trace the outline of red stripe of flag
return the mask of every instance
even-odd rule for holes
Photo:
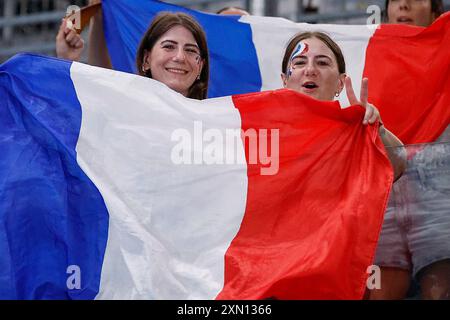
[[[366,54],[366,61],[364,76],[369,78],[369,101],[378,107],[385,125],[406,144],[430,142],[435,141],[442,133],[450,122],[450,12],[441,17],[431,26],[426,28],[397,25],[386,25],[377,30],[369,42]]]
[[[236,96],[232,100],[241,113],[242,129],[280,129],[280,162],[278,175],[260,175],[261,164],[248,164],[248,191],[246,211],[239,231],[227,251],[225,258],[225,284],[217,299],[262,299],[272,297],[279,299],[360,299],[364,293],[367,276],[366,269],[372,262],[388,195],[392,181],[392,169],[377,134],[376,127],[362,126],[363,108],[356,106],[341,110],[337,102],[320,102],[290,90],[280,90],[261,93]],[[246,155],[249,160],[249,150],[246,144]]]

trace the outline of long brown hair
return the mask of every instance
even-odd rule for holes
[[[160,37],[174,26],[181,25],[190,31],[195,39],[200,50],[200,54],[203,61],[203,67],[200,75],[200,79],[195,81],[189,89],[187,97],[201,100],[207,98],[207,93],[209,81],[209,57],[206,36],[202,28],[196,20],[191,16],[187,14],[178,12],[177,13],[165,12],[161,12],[155,17],[150,26],[144,35],[139,46],[136,57],[136,62],[137,70],[140,75],[152,78],[151,70],[144,72],[142,69],[143,61],[147,51],[151,51],[156,42]]]
[[[346,72],[346,68],[345,61],[343,54],[340,48],[327,34],[320,32],[302,32],[295,35],[289,42],[285,51],[282,63],[282,73],[286,73],[286,70],[289,62],[289,58],[291,57],[293,51],[298,43],[303,40],[311,38],[316,38],[320,40],[329,47],[335,56],[338,66],[339,73],[341,74]]]

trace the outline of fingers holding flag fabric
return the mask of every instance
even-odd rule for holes
[[[58,33],[56,37],[56,49],[57,57],[69,60],[76,61],[80,59],[82,52],[84,48],[84,41],[80,35],[76,31],[70,21],[71,20],[63,19],[62,20]]]
[[[369,104],[366,106],[366,110],[365,121],[369,122],[367,123],[370,124],[374,124],[378,119],[381,123],[381,119],[380,114],[377,108],[371,104]]]

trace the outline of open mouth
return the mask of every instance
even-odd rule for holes
[[[315,82],[310,81],[306,82],[301,86],[307,89],[313,89],[318,88],[318,86]]]
[[[397,23],[409,24],[413,23],[413,20],[411,18],[402,16],[402,17],[397,18]]]
[[[186,74],[189,73],[185,70],[176,68],[166,68],[166,71],[173,73],[180,74]]]

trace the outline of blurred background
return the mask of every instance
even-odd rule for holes
[[[55,55],[55,38],[61,19],[65,15],[67,7],[71,5],[85,6],[89,0],[0,0],[0,63],[19,52],[34,52],[49,55]],[[384,0],[232,0],[188,0],[171,0],[166,2],[206,12],[214,13],[221,8],[229,6],[239,6],[254,15],[274,16],[283,17],[298,22],[323,23],[364,24],[369,16],[366,12],[368,6],[374,4],[383,8]],[[446,9],[450,10],[450,0],[445,0]],[[82,36],[86,39],[86,30]]]

